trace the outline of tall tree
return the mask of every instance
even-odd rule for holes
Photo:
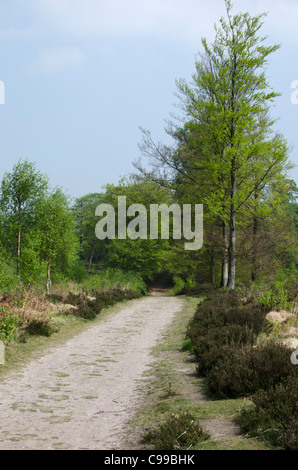
[[[258,36],[266,13],[254,17],[247,13],[232,14],[232,5],[230,0],[225,0],[227,18],[220,18],[220,26],[216,28],[215,41],[209,46],[206,39],[201,39],[204,51],[196,62],[196,70],[191,85],[182,80],[176,82],[181,96],[184,118],[191,133],[195,132],[195,140],[199,151],[192,155],[192,159],[184,152],[183,157],[189,168],[193,167],[195,172],[185,172],[184,161],[182,167],[188,178],[198,185],[202,182],[212,189],[203,193],[201,202],[206,206],[211,216],[216,217],[221,221],[223,237],[223,279],[227,270],[227,251],[228,253],[228,274],[227,287],[234,290],[236,275],[236,227],[239,220],[243,219],[248,202],[252,211],[254,197],[277,173],[283,171],[287,163],[288,151],[285,139],[279,135],[274,135],[273,128],[275,121],[269,117],[270,105],[279,94],[271,89],[266,76],[266,68],[269,56],[279,49],[278,45],[266,46],[264,37]],[[165,146],[153,144],[147,131],[143,145],[143,153],[153,157],[160,167],[168,166],[172,172],[181,173],[181,160],[175,149]],[[263,200],[258,197],[255,201],[255,207]]]
[[[19,160],[10,173],[5,173],[1,184],[0,195],[0,204],[2,219],[2,235],[5,247],[9,252],[15,256],[17,273],[20,278],[21,253],[22,239],[23,234],[29,230],[35,224],[35,208],[37,203],[44,195],[48,186],[47,178],[37,170],[35,164],[26,160]]]

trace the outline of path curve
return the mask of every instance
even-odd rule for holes
[[[38,359],[32,361],[18,373],[10,374],[0,385],[0,450],[38,450],[57,449],[68,450],[89,449],[114,450],[121,449],[125,441],[124,427],[135,411],[140,397],[140,381],[153,360],[150,353],[156,344],[162,340],[162,336],[173,320],[176,313],[182,309],[183,304],[181,300],[173,297],[147,297],[140,300],[128,302],[125,306],[59,347],[49,351]]]

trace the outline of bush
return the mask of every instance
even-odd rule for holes
[[[93,297],[89,297],[84,294],[79,294],[69,293],[64,302],[73,306],[75,308],[70,308],[67,313],[67,315],[71,315],[83,318],[89,320],[95,319],[102,309],[113,305],[121,301],[126,300],[130,300],[138,298],[142,295],[137,292],[121,290],[122,289],[116,289],[103,292],[98,292],[94,291],[90,293]]]
[[[248,409],[243,409],[239,417],[239,422],[241,427],[241,431],[251,437],[257,437],[275,446],[281,447],[287,450],[298,450],[298,436],[297,432],[298,426],[298,376],[290,377],[287,381],[265,391],[260,391],[252,397],[253,406]]]
[[[14,271],[4,260],[2,250],[0,245],[0,292],[2,293],[6,292],[10,292],[17,288],[18,283],[18,279]]]
[[[266,312],[261,305],[257,303],[252,299],[247,299],[245,305],[238,292],[219,291],[215,293],[212,299],[205,300],[201,305],[199,305],[193,319],[188,325],[187,334],[193,345],[193,349],[196,355],[198,363],[198,370],[200,375],[206,375],[215,364],[227,354],[227,346],[232,346],[238,348],[247,345],[254,345],[257,337],[264,328],[266,324],[265,320]]]
[[[156,450],[185,450],[192,446],[209,438],[210,436],[205,433],[190,413],[182,413],[180,414],[171,416],[163,423],[156,428],[147,432],[143,437],[144,441],[148,443]]]
[[[239,348],[244,345],[251,344],[251,345],[255,343],[255,336],[252,330],[247,327],[234,324],[213,328],[208,331],[202,336],[198,336],[192,341],[198,364],[197,368],[200,375],[205,376],[217,364],[219,360],[226,356],[226,352],[231,348],[226,348],[229,346],[235,348]]]
[[[173,279],[174,283],[173,292],[174,294],[178,294],[184,288],[186,283],[185,282],[182,278],[178,276],[174,276]]]
[[[33,319],[26,324],[22,335],[21,336],[21,340],[25,340],[25,335],[27,334],[31,336],[40,336],[49,337],[54,333],[58,331],[56,327],[55,329],[51,324],[49,319],[44,320],[42,319]]]
[[[6,344],[10,343],[14,338],[16,336],[18,323],[19,322],[17,317],[4,307],[0,307],[0,341],[4,342]]]
[[[261,390],[268,390],[284,382],[289,378],[298,374],[297,368],[291,362],[290,357],[293,350],[281,344],[272,342],[255,347],[251,346],[245,346],[241,348],[231,347],[229,353],[223,358],[209,371],[207,380],[210,391],[220,398],[233,398],[242,397],[253,394]]]
[[[290,279],[287,277],[280,279],[278,278],[273,281],[269,286],[263,287],[262,291],[258,298],[259,303],[271,310],[274,309],[283,309],[288,307],[289,302],[293,302],[297,300],[298,294],[298,283],[296,280]]]

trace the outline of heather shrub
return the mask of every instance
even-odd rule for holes
[[[252,299],[246,300],[245,304],[238,292],[232,292],[223,291],[216,292],[215,296],[199,305],[195,314],[188,326],[187,335],[191,341],[198,363],[198,371],[200,375],[206,375],[222,356],[226,354],[227,346],[233,346],[237,348],[247,345],[251,345],[255,344],[257,336],[261,333],[266,325],[265,317],[266,313],[262,306]]]
[[[129,291],[118,289],[101,292],[93,291],[90,295],[69,293],[65,300],[65,303],[74,306],[68,310],[67,315],[71,315],[83,318],[89,320],[95,319],[102,309],[106,308],[124,300],[130,300],[135,299],[141,297],[140,293],[132,291]]]
[[[272,387],[284,382],[289,378],[293,376],[297,376],[298,371],[291,362],[290,358],[292,351],[287,347],[278,343],[270,342],[256,347],[249,345],[239,348],[231,347],[230,354],[219,360],[209,372],[207,380],[210,391],[220,398],[234,398],[241,397],[253,394],[261,390],[268,390]]]
[[[201,336],[207,332],[211,328],[222,327],[226,325],[235,324],[250,328],[255,334],[259,334],[263,330],[265,322],[265,318],[267,311],[258,303],[253,300],[248,300],[244,303],[238,292],[233,291],[229,292],[224,291],[221,293],[216,293],[212,299],[208,299],[198,306],[197,310],[193,318],[188,327],[188,334],[190,337],[194,337],[199,334]]]
[[[197,369],[199,374],[203,376],[208,374],[208,373],[217,363],[221,359],[226,356],[227,350],[227,346],[235,348],[239,348],[244,345],[250,344],[251,346],[255,341],[255,335],[248,327],[235,324],[230,324],[208,330],[204,335],[196,337],[193,341],[193,347],[197,360]]]
[[[285,383],[281,383],[270,389],[257,392],[252,398],[253,406],[242,410],[239,419],[241,431],[251,437],[257,437],[275,446],[283,448],[287,450],[298,450],[298,375],[289,378]]]
[[[21,336],[21,340],[24,340],[26,334],[32,336],[42,336],[49,337],[54,333],[58,331],[50,322],[50,319],[33,319],[27,323],[23,331]]]
[[[183,413],[172,415],[164,422],[155,428],[147,432],[143,437],[144,441],[152,446],[156,450],[185,450],[194,445],[202,441],[207,440],[210,436],[205,433],[190,413]]]

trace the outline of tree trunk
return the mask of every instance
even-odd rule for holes
[[[51,268],[50,264],[48,264],[47,271],[47,278],[46,285],[47,295],[50,295],[51,283]]]
[[[229,258],[228,251],[228,235],[227,226],[225,222],[223,220],[222,225],[223,241],[224,247],[222,255],[222,261],[221,280],[220,287],[227,287],[228,279],[228,265],[229,267],[228,260],[228,256]]]
[[[18,280],[20,277],[20,257],[21,249],[20,251],[21,245],[21,232],[19,228],[18,233],[17,251],[17,274]]]
[[[21,231],[22,215],[22,211],[21,204],[19,204],[18,213],[18,229],[17,248],[17,276],[19,281],[20,275],[20,265],[21,247]]]
[[[231,196],[230,217],[230,221],[229,226],[230,230],[229,239],[229,272],[227,288],[234,290],[235,286],[235,280],[236,258],[236,252],[235,248],[236,242],[236,228],[235,224],[236,220],[235,204],[236,186],[236,180],[235,167],[236,163],[234,157],[232,161],[231,176]]]
[[[93,247],[89,261],[88,268],[88,272],[90,275],[91,271],[92,265],[94,253],[94,249]]]

